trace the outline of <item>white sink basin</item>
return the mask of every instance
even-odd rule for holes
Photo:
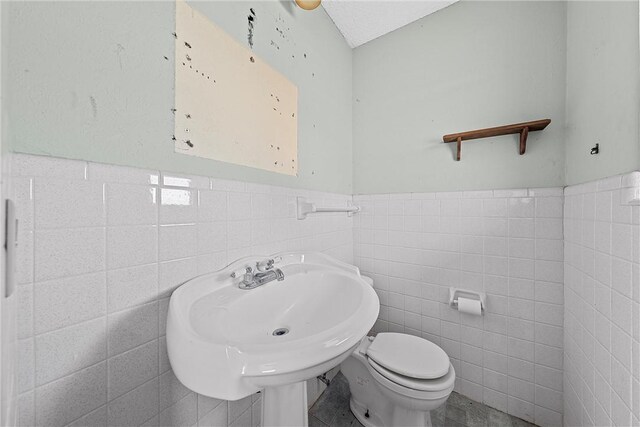
[[[329,370],[343,361],[371,328],[378,315],[379,303],[376,293],[361,277],[357,268],[319,253],[289,253],[270,257],[257,256],[242,259],[219,271],[192,279],[177,289],[171,298],[167,323],[167,342],[169,358],[175,374],[185,386],[203,395],[228,400],[238,400],[265,388],[262,425],[306,425],[306,394],[305,381]],[[232,278],[231,274],[269,258],[282,259],[274,266],[284,273],[284,281],[273,281],[251,290],[239,289],[238,284],[241,278]],[[276,330],[289,331],[278,336]]]

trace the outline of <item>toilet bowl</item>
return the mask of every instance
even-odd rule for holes
[[[380,333],[375,337],[364,337],[357,348],[341,365],[341,371],[348,381],[351,393],[350,404],[351,410],[358,420],[366,427],[380,427],[431,426],[431,412],[444,404],[453,390],[455,381],[455,371],[446,353],[437,345],[425,339],[407,334],[393,333]]]

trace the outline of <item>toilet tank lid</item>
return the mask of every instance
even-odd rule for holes
[[[367,356],[383,367],[398,374],[417,379],[434,379],[443,377],[449,370],[450,360],[446,353],[437,345],[425,339],[411,335],[398,333],[379,333],[367,350]]]
[[[371,277],[362,275],[363,276],[361,276],[364,281],[371,286],[373,286],[373,279]]]

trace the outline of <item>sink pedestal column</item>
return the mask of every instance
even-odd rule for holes
[[[304,427],[308,426],[307,394],[306,381],[279,386],[265,388],[264,391],[262,406],[262,427],[282,427],[286,426],[297,427]]]

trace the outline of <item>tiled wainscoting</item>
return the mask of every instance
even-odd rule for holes
[[[21,426],[106,425],[145,425],[256,426],[260,421],[260,395],[235,402],[223,402],[191,393],[174,377],[166,356],[165,321],[170,292],[187,279],[217,269],[242,256],[291,250],[322,251],[356,265],[374,278],[382,309],[374,331],[398,331],[423,336],[442,346],[452,359],[457,373],[456,392],[539,425],[562,425],[572,425],[639,425],[640,399],[640,208],[622,204],[621,188],[640,182],[640,173],[572,187],[518,190],[353,196],[353,201],[364,209],[352,219],[343,214],[316,215],[302,221],[295,220],[295,196],[304,196],[323,204],[344,207],[352,196],[306,191],[44,157],[15,155],[12,162],[13,190],[20,220],[18,273],[19,323],[19,421]],[[447,305],[449,286],[487,292],[487,307],[483,317],[461,314]],[[309,382],[309,401],[315,400],[325,386],[314,380]]]
[[[636,173],[566,188],[564,221],[565,237],[565,355],[564,361],[565,421],[568,426],[640,426],[640,207],[625,203],[624,188],[639,180],[640,173]]]
[[[352,219],[343,214],[323,214],[299,222],[295,217],[295,196],[302,195],[319,203],[344,207],[351,196],[296,190],[128,168],[34,156],[16,155],[13,160],[14,187],[19,219],[19,418],[21,426],[104,425],[136,426],[141,424],[170,426],[187,425],[258,425],[260,416],[260,399],[254,395],[237,402],[222,402],[194,394],[180,384],[172,372],[166,356],[165,321],[170,292],[187,279],[217,269],[244,255],[268,254],[288,250],[322,251],[353,264]],[[315,380],[309,383],[309,397],[314,400],[321,390]]]
[[[355,262],[363,272],[372,276],[381,301],[381,311],[375,330],[380,331],[398,331],[422,336],[440,345],[451,358],[457,373],[456,391],[495,408],[540,425],[560,425],[562,420],[563,308],[563,188],[519,190],[354,196],[354,203],[363,206],[363,212],[354,217]],[[447,305],[450,286],[487,292],[487,311],[482,317],[462,314]]]

